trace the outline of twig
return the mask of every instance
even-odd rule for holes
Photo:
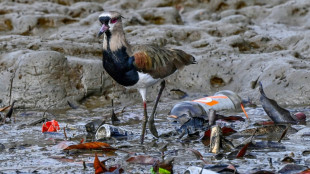
[[[64,131],[65,140],[67,140],[67,136],[65,126],[64,129],[63,127]]]
[[[86,170],[87,168],[85,161],[83,161],[83,169]]]
[[[45,118],[45,121],[43,122],[45,122],[47,118],[46,119],[45,114],[50,107],[55,106],[55,104],[53,105],[51,105],[48,107],[47,108],[44,112],[43,114],[43,118]]]
[[[289,124],[283,132],[281,136],[278,141],[279,144],[281,141],[285,136],[290,126]]]

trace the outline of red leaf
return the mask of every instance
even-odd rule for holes
[[[211,130],[209,128],[206,132],[205,130],[204,137],[202,138],[210,138],[211,134]]]
[[[140,155],[139,156],[135,156],[131,157],[130,158],[126,160],[126,162],[139,164],[148,165],[152,165],[156,160],[156,158],[150,156],[146,156]]]
[[[310,168],[307,169],[297,174],[310,174]]]
[[[263,125],[274,125],[274,122],[272,121],[265,121],[261,122],[254,124],[260,126]]]
[[[95,154],[94,164],[95,174],[97,174],[102,173],[108,171],[105,166],[101,163],[96,153]]]
[[[124,170],[121,168],[117,166],[112,166],[109,168],[109,172],[113,172],[118,169],[119,171],[119,173],[124,173]]]
[[[84,140],[84,138],[82,138],[80,142],[80,144],[83,144]]]
[[[246,153],[248,147],[251,142],[249,143],[248,143],[242,147],[242,148],[238,153],[236,157],[238,158],[243,157],[244,157],[244,156]]]
[[[88,149],[86,150],[94,149],[108,151],[113,151],[118,150],[112,147],[110,147],[110,145],[106,143],[100,142],[89,142],[87,143],[79,144],[75,145],[71,145],[64,149],[64,150],[79,149]]]
[[[221,128],[222,130],[222,132],[223,136],[227,136],[232,134],[236,132],[236,131],[231,128],[225,127]],[[211,134],[211,130],[209,128],[206,132],[205,130],[204,137],[202,138],[210,138]]]
[[[236,131],[231,128],[228,127],[224,127],[223,126],[222,131],[223,136],[228,136],[236,132]]]
[[[230,122],[239,121],[245,121],[245,119],[239,116],[227,116],[229,117],[225,117],[221,118],[222,120]]]

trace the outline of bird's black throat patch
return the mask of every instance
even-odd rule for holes
[[[107,73],[118,83],[124,86],[131,86],[137,83],[139,79],[138,73],[136,69],[133,64],[133,57],[129,57],[129,56],[126,51],[127,47],[123,46],[115,51],[111,51],[109,45],[109,41],[108,44],[107,50],[103,50],[103,66]],[[109,38],[108,36],[107,39]]]
[[[110,50],[110,43],[111,37],[111,33],[108,29],[105,33],[106,34],[107,42],[107,50]]]

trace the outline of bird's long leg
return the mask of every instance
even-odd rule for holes
[[[156,99],[155,104],[152,111],[150,118],[148,123],[150,131],[153,135],[154,136],[158,138],[158,133],[154,123],[154,118],[157,106],[162,93],[165,87],[165,81],[163,80],[160,85],[161,85],[159,92]]]
[[[148,120],[147,111],[147,105],[146,100],[143,100],[144,114],[143,123],[141,136],[140,139],[142,145],[144,141],[144,139],[146,129],[146,125]]]

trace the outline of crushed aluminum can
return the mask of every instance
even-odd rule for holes
[[[122,128],[106,124],[102,124],[98,129],[95,134],[95,139],[97,140],[101,139],[114,137],[115,138],[122,138],[127,137],[131,135],[134,135],[134,133],[126,130]]]
[[[103,120],[97,119],[95,120],[94,120],[90,122],[85,125],[85,128],[87,132],[92,134],[96,133],[96,131],[104,122]]]

